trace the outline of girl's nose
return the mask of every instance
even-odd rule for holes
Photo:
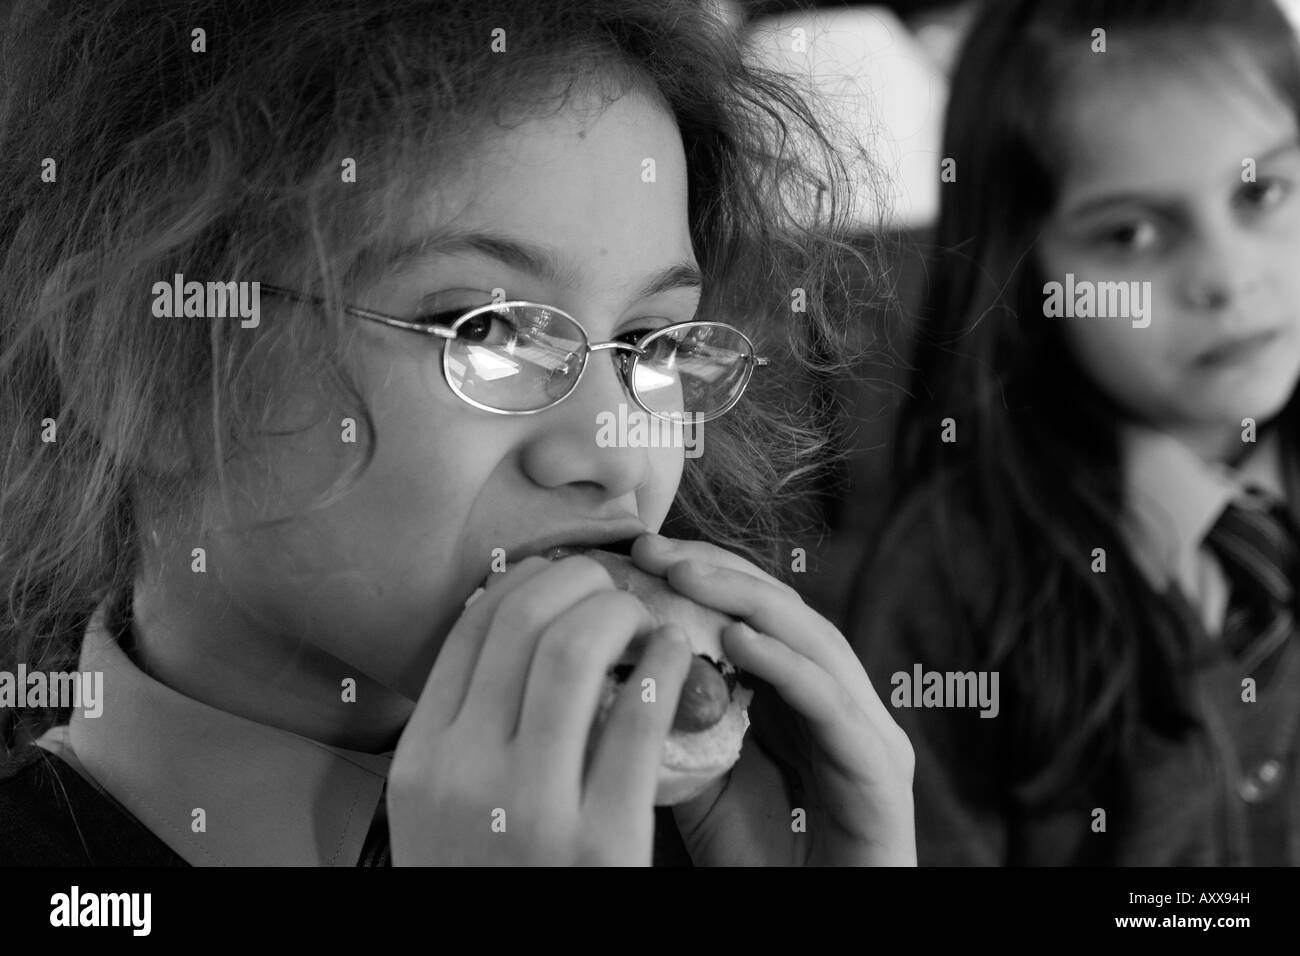
[[[649,478],[652,450],[643,443],[626,441],[632,430],[616,427],[620,419],[643,414],[630,397],[612,358],[618,352],[601,350],[591,353],[584,373],[575,390],[559,404],[532,417],[537,427],[524,446],[523,467],[530,479],[541,486],[554,488],[570,484],[597,485],[608,497],[618,497],[636,492]]]
[[[1246,237],[1225,233],[1200,238],[1186,265],[1182,282],[1182,297],[1187,305],[1199,311],[1220,312],[1234,307],[1250,299],[1259,283],[1259,259],[1251,250],[1249,241]]]

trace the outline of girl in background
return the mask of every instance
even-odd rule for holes
[[[101,714],[28,708],[3,714],[9,773],[0,784],[0,861],[9,863],[359,865],[391,858],[393,863],[647,863],[666,822],[652,813],[656,771],[690,655],[679,628],[662,628],[589,557],[538,558],[552,546],[636,540],[633,558],[690,597],[740,618],[723,639],[734,662],[770,688],[806,744],[797,750],[759,732],[729,775],[666,819],[694,863],[905,863],[913,860],[909,749],[841,634],[753,561],[785,551],[779,508],[819,459],[818,440],[780,395],[784,379],[842,336],[822,304],[790,322],[791,288],[821,304],[832,288],[837,233],[800,229],[774,200],[804,185],[845,183],[832,155],[819,172],[801,172],[781,145],[786,125],[817,129],[808,107],[779,79],[749,70],[723,26],[688,0],[181,2],[18,4],[4,35],[0,158],[0,572],[0,668],[104,674]],[[601,447],[598,422],[622,404],[645,413],[695,412],[708,430],[706,455],[687,464],[681,447]],[[156,306],[175,276],[199,282],[262,283],[257,315],[171,315]],[[635,637],[645,648],[590,758],[585,752],[605,673]],[[747,334],[777,370],[742,398],[756,362]],[[465,610],[499,551],[514,564]],[[699,541],[658,537],[670,514]],[[639,697],[648,676],[658,678],[657,707]]]
[[[865,565],[850,635],[915,746],[919,860],[923,863],[1036,864],[1300,864],[1300,655],[1293,618],[1300,439],[1293,407],[1300,364],[1300,68],[1295,34],[1271,0],[1014,0],[987,4],[976,17],[954,75],[943,149],[957,176],[943,187],[934,296],[922,332],[908,404],[900,424],[894,514]],[[980,675],[998,698],[983,705],[958,696],[948,673]],[[943,692],[912,686],[932,671],[943,680]]]

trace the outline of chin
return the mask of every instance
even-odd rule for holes
[[[1169,405],[1174,419],[1206,429],[1246,429],[1246,419],[1252,420],[1258,430],[1281,413],[1293,398],[1297,383],[1295,377],[1255,373],[1251,375],[1236,375],[1210,382],[1189,382],[1179,391],[1186,396],[1182,402]]]
[[[1253,420],[1258,429],[1283,412],[1294,396],[1296,383],[1292,382],[1282,386],[1271,386],[1266,383],[1259,383],[1236,394],[1230,399],[1231,413],[1223,416],[1226,425],[1244,429],[1246,419]]]

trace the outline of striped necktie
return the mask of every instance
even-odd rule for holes
[[[359,859],[356,865],[360,867],[382,867],[391,866],[389,831],[386,815],[386,785],[364,841]]]
[[[1294,629],[1295,574],[1297,569],[1297,549],[1296,536],[1284,508],[1276,504],[1271,505],[1259,495],[1248,495],[1229,504],[1206,538],[1206,543],[1220,560],[1231,589],[1222,634],[1226,647],[1247,672],[1265,662],[1286,643]]]
[[[1255,493],[1230,504],[1205,540],[1219,558],[1231,588],[1222,633],[1223,645],[1229,654],[1215,671],[1234,748],[1237,792],[1245,806],[1249,860],[1256,865],[1280,865],[1297,862],[1292,854],[1294,819],[1286,794],[1292,791],[1296,769],[1290,765],[1300,713],[1295,687],[1300,651],[1295,643],[1295,577],[1297,569],[1297,535],[1285,509]],[[1241,691],[1246,677],[1255,679],[1259,696],[1246,703]]]

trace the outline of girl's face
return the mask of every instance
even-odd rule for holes
[[[1068,296],[1067,273],[1074,276],[1075,301],[1089,283],[1128,283],[1130,308],[1124,316],[1039,319],[1064,323],[1065,336],[1081,365],[1097,385],[1139,419],[1180,437],[1207,457],[1224,457],[1239,449],[1243,418],[1262,424],[1285,405],[1300,377],[1300,141],[1293,111],[1258,77],[1243,91],[1240,78],[1212,74],[1197,81],[1155,68],[1109,68],[1102,53],[1061,107],[1065,158],[1060,198],[1047,223],[1037,253],[1046,282],[1060,282]]]
[[[208,574],[177,573],[168,588],[183,593],[189,628],[208,626],[205,606],[222,617],[204,653],[229,663],[249,654],[273,674],[314,675],[317,692],[337,701],[342,678],[358,679],[358,699],[384,697],[393,715],[392,691],[417,698],[441,643],[470,595],[490,571],[495,548],[512,561],[564,542],[601,542],[657,529],[669,510],[683,469],[684,451],[674,447],[600,447],[597,414],[635,407],[606,352],[595,353],[577,390],[556,407],[527,417],[496,415],[471,407],[451,392],[442,375],[440,339],[357,320],[352,354],[378,430],[374,459],[359,481],[333,504],[264,529],[218,533],[206,542]],[[484,304],[500,289],[506,297],[550,304],[571,313],[598,343],[626,331],[692,319],[701,293],[688,227],[686,166],[681,138],[669,113],[643,95],[631,93],[601,111],[572,109],[498,133],[459,177],[432,185],[401,239],[421,251],[368,288],[353,290],[352,304],[404,317]],[[342,407],[305,432],[271,442],[234,468],[238,522],[303,508],[363,447],[344,440],[343,418],[356,412]],[[285,419],[302,425],[302,416],[286,408]],[[206,505],[217,515],[215,488]]]

